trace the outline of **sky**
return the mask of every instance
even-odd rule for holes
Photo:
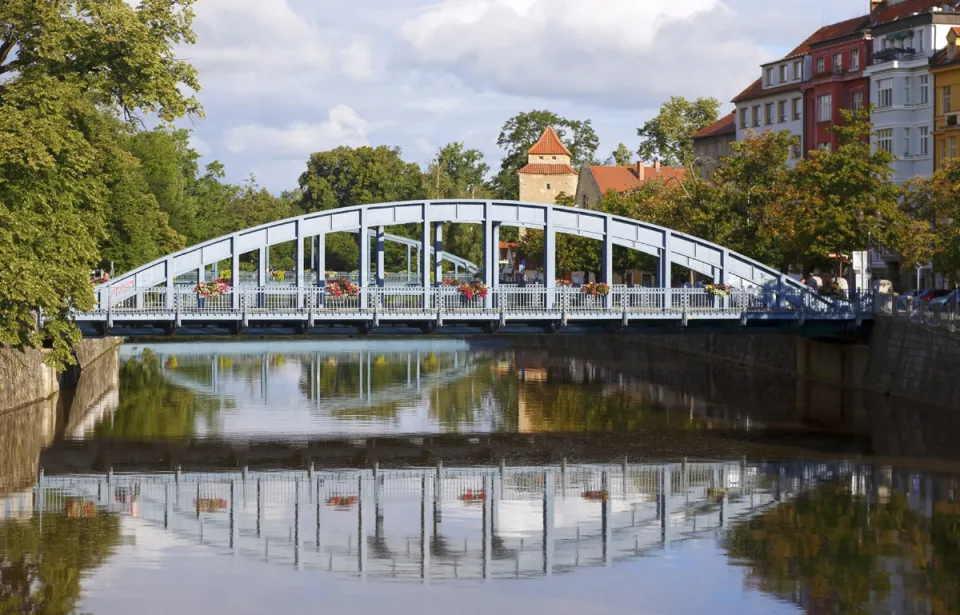
[[[635,151],[639,143],[637,131],[671,95],[717,97],[726,113],[734,107],[728,101],[760,75],[760,64],[783,55],[820,26],[865,13],[867,0],[196,0],[196,43],[177,51],[199,69],[202,90],[197,94],[207,117],[183,119],[178,125],[193,130],[193,145],[206,161],[218,160],[226,165],[228,181],[240,182],[255,174],[259,184],[276,193],[294,188],[310,153],[342,146],[399,146],[406,160],[425,165],[443,144],[459,141],[482,152],[491,168],[498,169],[502,152],[495,143],[502,123],[519,112],[546,108],[572,120],[592,120],[601,142],[597,157],[604,160],[621,141]]]

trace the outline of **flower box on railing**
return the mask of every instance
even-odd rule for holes
[[[730,295],[732,288],[730,285],[724,284],[711,284],[706,286],[706,290],[707,294],[717,297],[726,297]]]
[[[601,490],[588,490],[583,492],[582,495],[583,498],[589,501],[607,501],[609,495],[607,490],[599,489]]]
[[[468,504],[483,502],[486,498],[486,493],[484,489],[472,490],[474,489],[468,489],[459,496],[459,500]]]
[[[359,295],[359,287],[347,279],[343,278],[338,278],[327,283],[326,288],[327,295],[328,294],[335,297],[354,297]]]
[[[457,289],[461,297],[467,301],[471,301],[476,298],[482,299],[486,297],[489,291],[488,287],[483,282],[472,282],[468,283],[460,284]]]
[[[596,282],[598,283],[584,284],[581,288],[581,292],[586,295],[591,296],[607,296],[610,292],[610,286],[603,282]]]
[[[219,278],[211,282],[200,282],[193,289],[197,296],[197,302],[198,308],[203,309],[207,298],[221,296],[225,294],[229,291],[229,286],[223,279]]]
[[[338,495],[334,496],[328,497],[326,501],[327,506],[342,509],[349,509],[356,505],[359,501],[359,496],[348,496]]]

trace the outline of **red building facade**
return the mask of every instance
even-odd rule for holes
[[[869,25],[869,20],[865,17],[862,23],[846,35],[813,44],[809,53],[812,60],[812,78],[802,86],[805,102],[805,137],[803,146],[805,154],[811,150],[823,148],[836,149],[838,145],[837,135],[828,129],[843,122],[841,110],[867,109],[870,104],[870,80],[862,74],[872,57],[870,34],[865,30]]]

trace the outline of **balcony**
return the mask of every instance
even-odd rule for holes
[[[889,48],[873,53],[873,59],[874,63],[882,63],[895,60],[911,58],[917,54],[916,50],[911,47],[898,48],[894,47],[893,48]]]

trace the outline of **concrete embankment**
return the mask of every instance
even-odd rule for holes
[[[22,352],[0,346],[0,413],[48,399],[60,391],[64,379],[69,377],[69,369],[67,375],[61,374],[44,363],[44,351],[30,349]],[[111,337],[98,339],[84,339],[74,349],[77,360],[77,368],[81,370],[95,362],[106,353],[113,350],[122,343],[122,338]]]
[[[960,335],[908,321],[881,317],[876,319],[869,339],[859,341],[818,339],[791,334],[765,333],[683,333],[628,336],[554,337],[545,342],[552,347],[573,346],[593,346],[609,353],[623,353],[625,349],[659,349],[732,365],[742,369],[777,374],[945,407],[960,408]]]
[[[0,351],[0,494],[20,489],[33,483],[36,477],[40,452],[52,443],[62,425],[58,425],[58,408],[62,405],[61,392],[63,382],[70,379],[44,364],[42,351],[30,350],[22,353],[3,347]],[[112,383],[116,381],[117,359],[117,347],[123,342],[119,337],[93,340],[83,340],[76,349],[79,368],[91,377],[84,379],[81,375],[80,386],[70,392],[83,405],[102,392],[89,390],[99,387],[84,385],[84,382],[100,381],[104,378],[93,378],[95,372],[112,373]]]

